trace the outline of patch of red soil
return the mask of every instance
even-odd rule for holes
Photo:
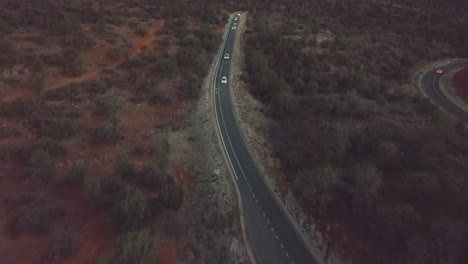
[[[44,190],[40,195],[46,199],[56,201],[67,211],[66,216],[57,222],[46,235],[23,234],[18,237],[10,237],[4,229],[7,222],[14,213],[15,209],[8,207],[5,201],[14,195],[23,192],[25,187],[25,178],[20,172],[23,168],[13,162],[1,161],[2,167],[0,170],[0,199],[1,203],[0,218],[0,226],[2,234],[0,237],[0,259],[2,264],[56,263],[97,263],[102,254],[111,252],[115,244],[117,234],[108,228],[107,216],[107,212],[96,212],[89,209],[90,202],[83,190],[75,191],[70,191],[70,189],[63,189],[56,191]],[[67,228],[76,233],[78,237],[78,251],[72,256],[63,261],[47,261],[44,259],[48,253],[48,246],[55,237]]]
[[[54,90],[68,85],[75,82],[80,82],[85,80],[89,80],[94,78],[104,70],[108,69],[112,69],[120,65],[124,61],[123,59],[111,60],[107,57],[108,48],[104,48],[103,45],[99,45],[97,44],[95,48],[89,51],[84,52],[81,57],[93,60],[91,64],[84,74],[76,77],[70,77],[60,76],[47,82],[44,91]],[[164,25],[164,21],[160,21],[150,26],[148,32],[145,36],[134,38],[130,57],[134,57],[138,55],[142,52],[142,47],[147,45],[152,42],[159,41],[157,37],[157,32],[161,30]],[[3,98],[3,101],[9,101],[31,95],[31,91],[26,88],[32,84],[29,82],[24,84],[23,84],[21,88],[17,89]]]
[[[453,81],[454,86],[457,92],[462,98],[467,99],[468,99],[468,67],[466,67],[455,73]]]
[[[159,241],[159,244],[157,254],[157,262],[155,263],[166,264],[175,264],[178,259],[178,244],[179,244],[177,240],[173,238],[164,238]]]
[[[191,186],[192,180],[192,176],[190,172],[190,168],[187,165],[179,164],[175,165],[172,169],[172,173],[171,174],[173,178],[175,183],[180,186],[183,185],[187,187]]]
[[[199,31],[201,27],[200,24],[196,23],[195,23],[191,25],[191,30],[194,31]]]

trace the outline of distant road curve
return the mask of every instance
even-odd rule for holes
[[[445,90],[441,89],[440,83],[442,79],[448,72],[452,71],[468,66],[468,60],[460,60],[458,61],[454,61],[449,63],[430,70],[423,74],[420,85],[423,91],[431,100],[450,113],[464,121],[468,122],[468,108],[463,106],[458,102],[453,99]],[[435,71],[439,70],[439,69],[444,72],[440,74]]]

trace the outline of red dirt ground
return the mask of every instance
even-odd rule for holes
[[[64,226],[69,226],[79,234],[79,250],[75,255],[57,263],[96,263],[103,254],[111,255],[117,235],[114,231],[108,229],[107,212],[97,212],[90,209],[90,203],[84,191],[72,191],[51,186],[45,193],[51,193],[55,201],[60,201],[67,210],[67,215],[57,223],[55,227],[46,235],[39,236],[26,234],[13,240],[6,235],[0,235],[0,263],[4,264],[17,263],[40,263],[42,258],[47,252],[47,247],[54,235],[62,231]],[[146,134],[153,135],[158,131],[157,127],[163,127],[182,118],[189,108],[189,103],[176,101],[167,106],[153,106],[143,103],[136,106],[126,102],[121,107],[121,128],[125,138],[120,145],[113,146],[88,144],[89,140],[89,131],[103,122],[83,108],[84,116],[80,118],[77,132],[74,138],[65,141],[66,155],[57,158],[58,175],[62,175],[70,168],[72,160],[83,160],[86,166],[97,175],[107,175],[112,169],[115,153],[122,147],[131,152],[136,143]],[[123,60],[111,61],[105,56],[106,52],[99,44],[96,48],[82,55],[94,58],[94,63],[87,69],[86,73],[76,78],[58,77],[49,81],[47,90],[56,89],[74,82],[95,78],[102,70],[118,66]],[[0,202],[11,196],[15,193],[22,191],[25,185],[22,166],[0,161],[1,166],[0,171]],[[159,263],[174,264],[184,243],[178,239],[163,237],[161,243],[161,247],[158,251]],[[15,137],[3,137],[0,142],[0,149],[4,150],[16,142],[22,142],[36,138],[23,125],[15,120],[6,119],[2,121],[2,127],[21,129]],[[145,36],[134,38],[130,56],[136,56],[145,51],[142,47],[148,46],[158,40],[156,32],[163,27],[163,20],[151,26]],[[28,89],[16,89],[2,99],[11,100],[32,95]],[[7,209],[0,203],[0,225],[2,229],[13,213]],[[132,156],[132,160],[137,164],[143,164],[151,160],[151,155],[144,154],[137,157]],[[67,106],[69,102],[63,101],[49,101],[48,105]],[[176,181],[180,183],[184,173],[184,169],[176,174]],[[172,83],[167,86],[172,93],[176,86]]]
[[[74,82],[78,82],[92,79],[104,70],[114,68],[120,65],[123,61],[123,59],[111,61],[107,56],[107,49],[98,44],[104,41],[98,41],[96,47],[89,51],[83,52],[82,57],[85,58],[89,58],[93,60],[92,64],[87,68],[85,73],[76,77],[71,77],[59,76],[47,81],[45,91],[53,90],[70,84]],[[150,26],[146,35],[139,37],[134,37],[130,57],[134,57],[140,54],[142,47],[158,40],[157,34],[156,33],[162,29],[164,25],[164,21],[158,21],[158,22]],[[9,101],[24,97],[31,95],[31,90],[26,88],[30,85],[30,82],[26,82],[20,89],[16,89],[2,99],[4,101]]]
[[[455,73],[453,81],[454,86],[457,92],[462,98],[467,99],[468,99],[468,67],[466,67]]]

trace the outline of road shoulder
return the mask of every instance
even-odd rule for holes
[[[277,175],[281,170],[281,166],[279,161],[274,155],[268,134],[269,127],[274,126],[276,122],[264,115],[266,108],[251,95],[241,77],[245,68],[244,61],[245,55],[243,51],[244,46],[243,38],[240,38],[246,30],[247,14],[242,14],[238,28],[238,34],[234,44],[233,57],[231,63],[231,95],[236,121],[240,128],[241,134],[253,159],[262,175],[265,182],[283,211],[308,248],[319,260],[323,260],[327,247],[314,219],[306,215],[291,192],[285,194],[278,187],[278,178],[270,175]]]

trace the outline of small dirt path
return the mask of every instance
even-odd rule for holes
[[[86,72],[80,76],[74,77],[63,77],[50,81],[47,86],[43,91],[48,91],[58,89],[66,86],[70,84],[75,82],[79,82],[92,79],[98,75],[104,70],[113,69],[117,67],[123,63],[125,59],[121,59],[112,62],[108,61],[100,62],[99,64],[95,64],[88,68]],[[140,54],[142,50],[142,47],[156,40],[156,33],[162,29],[164,25],[164,21],[160,21],[157,23],[153,24],[149,27],[148,31],[144,36],[136,38],[133,42],[130,58],[132,58]],[[29,89],[20,89],[13,95],[6,97],[2,101],[6,102],[26,97],[32,94]]]

